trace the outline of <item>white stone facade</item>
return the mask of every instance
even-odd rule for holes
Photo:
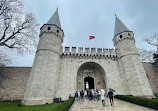
[[[116,94],[128,95],[143,96],[153,96],[153,94],[144,69],[139,56],[135,43],[134,36],[133,32],[129,31],[125,28],[126,30],[122,32],[116,34],[113,39],[114,45],[116,49],[105,49],[97,48],[99,49],[91,48],[92,49],[87,48],[83,49],[82,47],[78,47],[78,51],[76,51],[76,47],[72,47],[71,52],[69,47],[65,47],[63,53],[62,46],[64,34],[63,30],[55,24],[44,24],[41,29],[40,35],[40,39],[34,62],[24,97],[23,104],[29,105],[42,104],[53,102],[53,98],[61,97],[63,100],[67,100],[70,94],[73,96],[76,91],[79,90],[85,89],[85,77],[92,77],[94,80],[94,89],[99,89],[97,90],[103,89],[108,92],[108,88],[112,88],[116,90]],[[122,25],[121,30],[122,31],[124,25]],[[53,20],[56,16],[54,14]],[[55,14],[59,14],[56,11]]]
[[[29,105],[42,104],[49,103],[53,102],[53,98],[55,97],[55,93],[57,85],[57,81],[59,80],[60,69],[61,61],[61,57],[60,57],[62,50],[63,35],[63,31],[55,26],[48,25],[44,25],[41,29],[40,35],[40,39],[36,53],[36,54],[33,66],[31,72],[27,87],[26,88],[25,96],[24,97],[23,104]],[[49,28],[51,29],[47,30],[49,26]],[[58,29],[58,33],[56,32]]]

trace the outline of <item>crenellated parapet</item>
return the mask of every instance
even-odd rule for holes
[[[116,58],[117,56],[116,50],[115,49],[101,48],[91,48],[85,47],[87,48],[79,47],[63,47],[63,51],[62,55],[65,56],[89,56],[104,57],[112,57]]]

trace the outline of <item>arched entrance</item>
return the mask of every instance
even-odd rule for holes
[[[94,84],[94,78],[92,77],[85,77],[84,80],[84,88],[86,91],[86,81],[88,83],[89,87],[89,89],[95,89]]]
[[[85,90],[86,88],[86,81],[87,81],[89,85],[89,89],[96,89],[94,90],[98,89],[98,90],[102,89],[106,90],[106,78],[104,69],[97,63],[93,62],[87,62],[83,64],[79,67],[77,74],[77,86],[76,90]]]

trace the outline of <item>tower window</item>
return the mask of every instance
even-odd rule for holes
[[[130,32],[129,34],[128,32],[128,36],[131,36]]]
[[[49,30],[52,28],[50,27],[46,28]]]
[[[120,35],[120,38],[122,38],[122,35]]]
[[[57,33],[59,33],[59,30],[57,30]]]

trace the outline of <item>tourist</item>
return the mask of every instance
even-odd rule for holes
[[[84,93],[82,89],[80,93],[81,102],[85,101],[84,100]]]
[[[87,81],[86,83],[86,90],[90,89],[89,88],[89,85]]]
[[[91,88],[90,93],[90,100],[92,100],[93,99],[92,90]]]
[[[88,93],[88,98],[90,101],[90,91],[89,89],[87,95]]]
[[[80,91],[78,90],[77,94],[78,92],[78,102],[80,99]]]
[[[113,97],[113,92],[110,90],[108,93],[108,98],[109,96],[111,106],[115,107],[114,106]]]
[[[75,97],[75,101],[78,101],[78,92],[76,90]]]
[[[87,90],[85,90],[84,92],[84,96],[86,99],[87,94]]]
[[[93,90],[92,88],[92,100],[95,100],[94,88]]]
[[[100,89],[99,91],[98,89],[99,94],[99,98],[100,100],[101,93]]]
[[[101,95],[102,105],[106,106],[105,105],[105,92],[102,88],[101,91]]]
[[[98,94],[96,89],[94,92],[94,99],[97,100],[97,94]]]
[[[99,95],[100,97],[99,92],[97,89],[96,93],[97,91],[97,101],[99,101]]]
[[[98,93],[99,91],[99,95],[101,95],[101,91],[99,89]]]

